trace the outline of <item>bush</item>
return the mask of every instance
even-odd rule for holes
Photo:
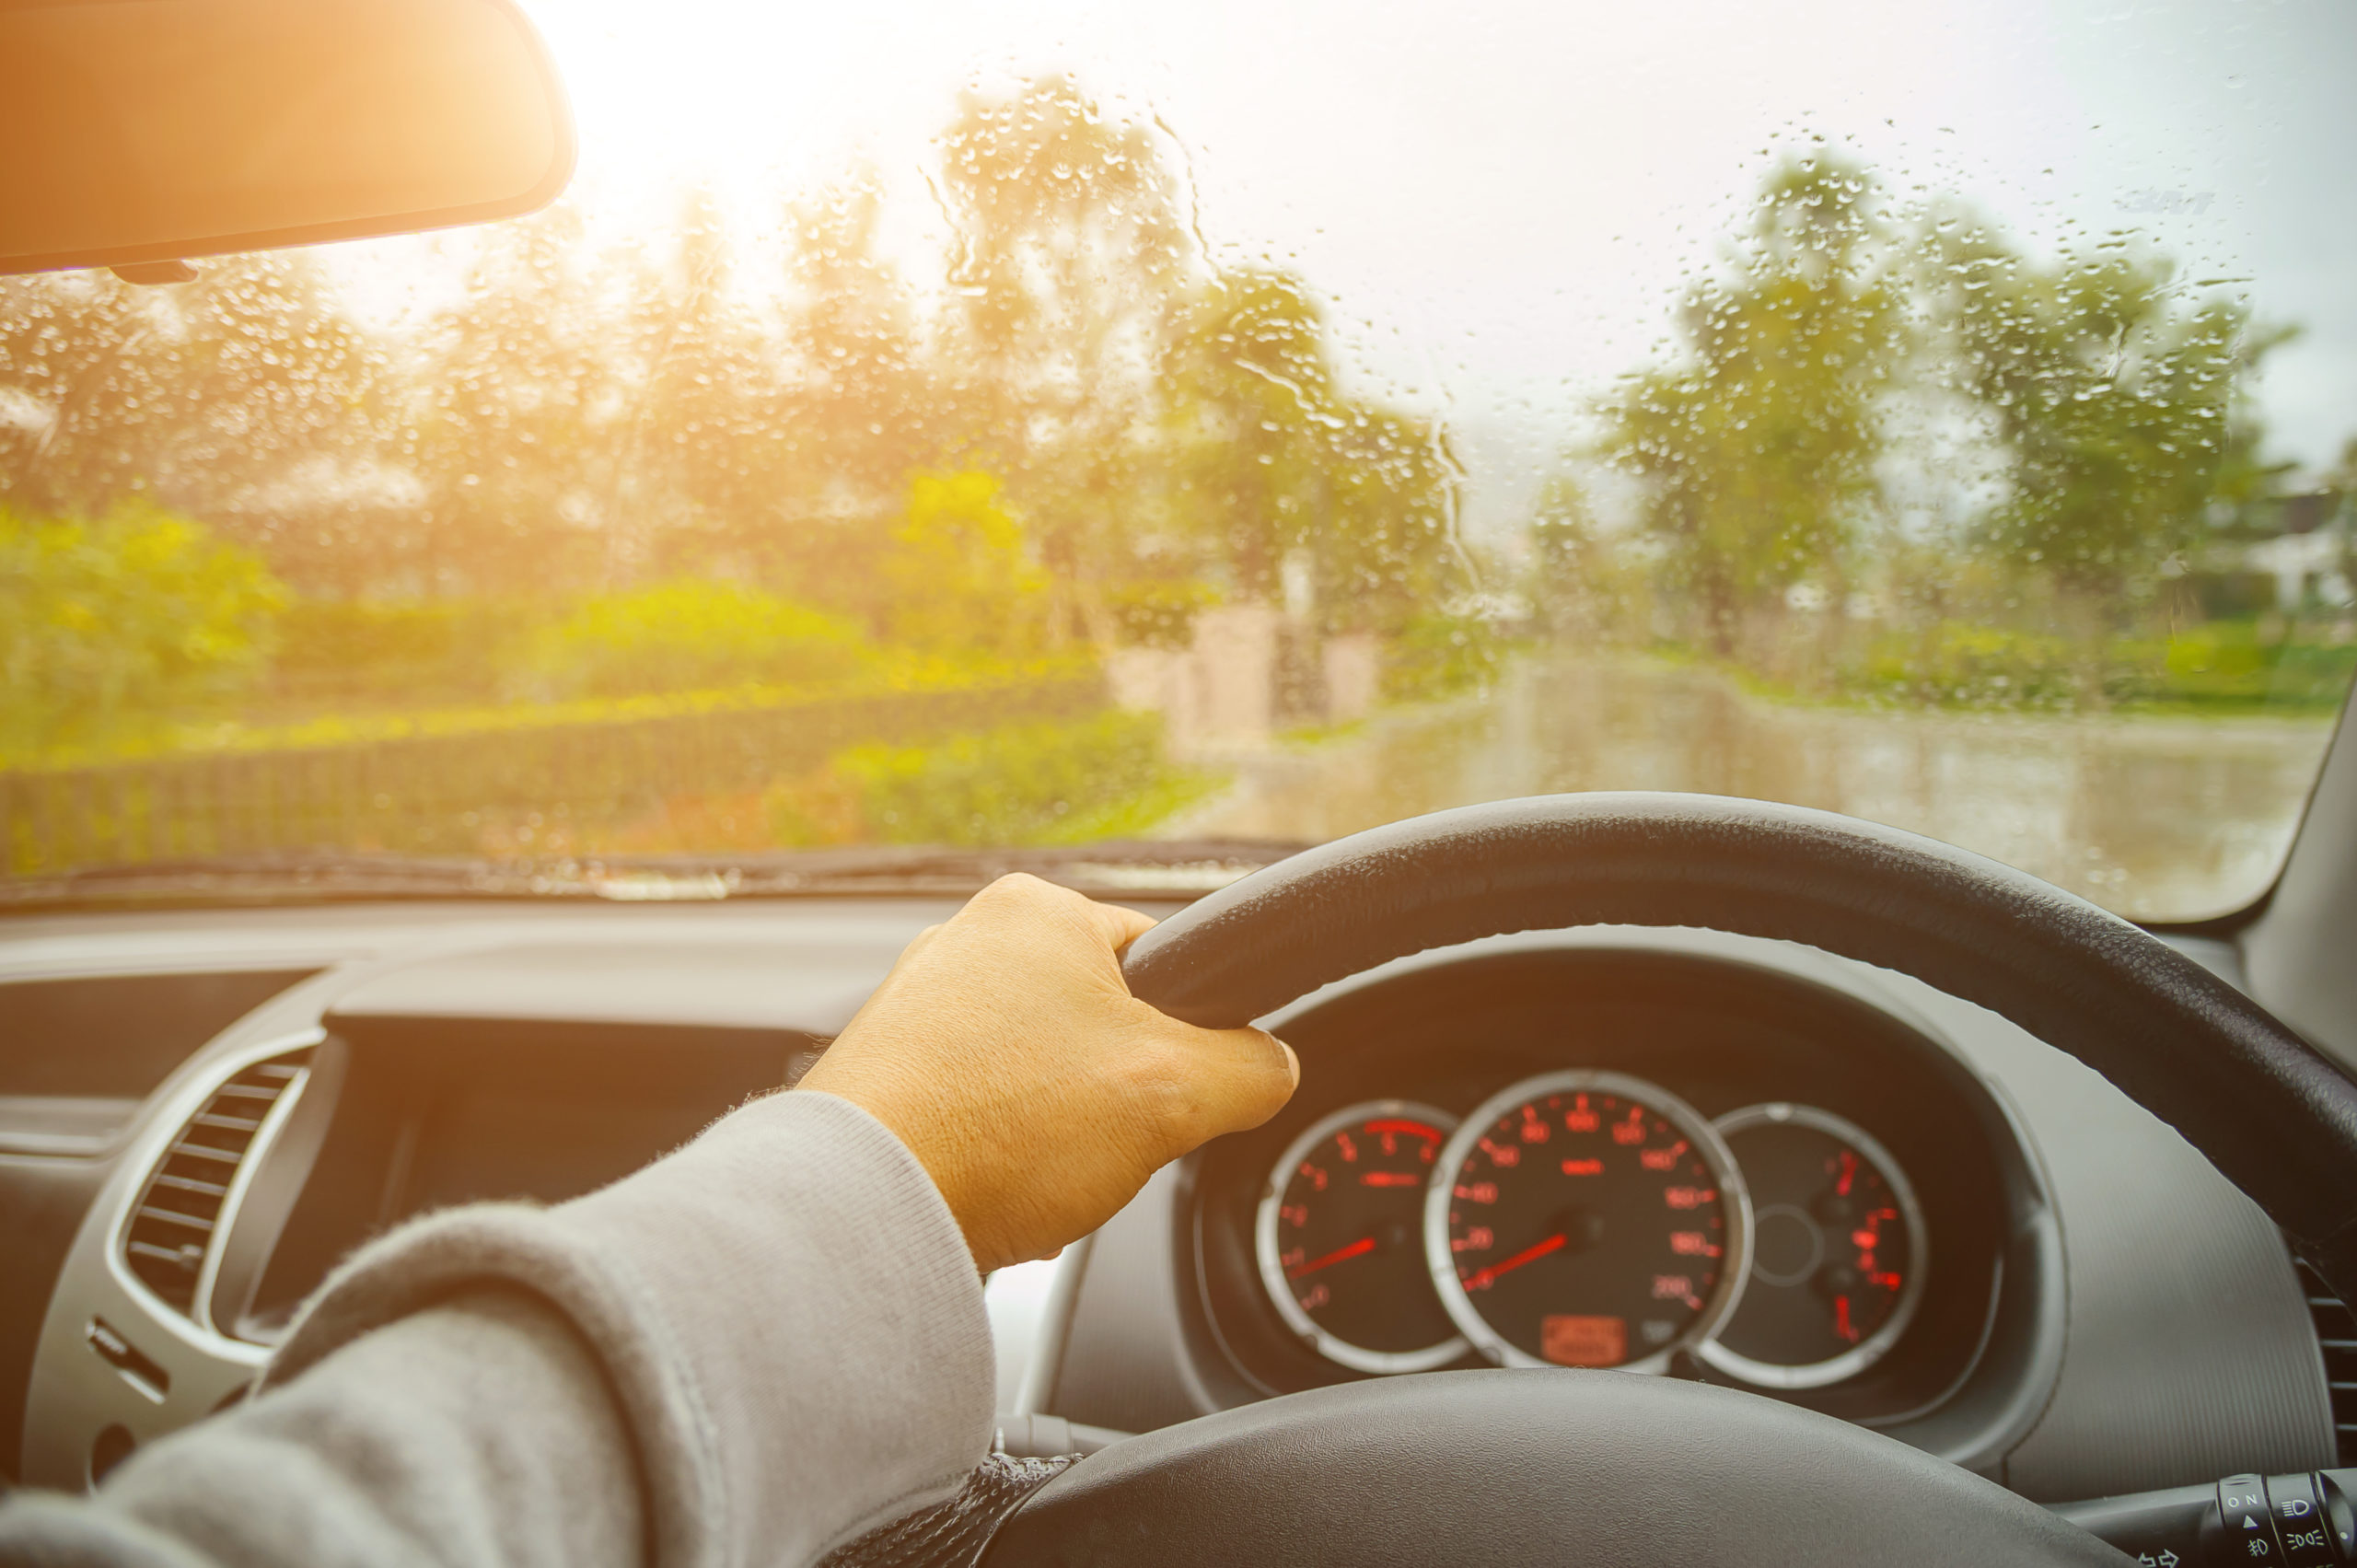
[[[2281,625],[2274,635],[2265,635],[2256,619],[2200,623],[2163,642],[2124,643],[2114,656],[2123,667],[2109,682],[2116,700],[2144,704],[2207,710],[2232,709],[2330,714],[2338,710],[2357,671],[2357,646],[2324,643]]]
[[[1388,646],[1383,681],[1386,697],[1404,701],[1432,700],[1487,687],[1494,680],[1504,661],[1506,643],[1487,620],[1473,616],[1430,614],[1410,620]]]
[[[1873,640],[1861,668],[1847,683],[1855,693],[1932,706],[2070,707],[2081,701],[2083,678],[2089,661],[2069,640],[2058,636],[1945,621],[1919,633],[1887,633]]]
[[[518,622],[532,614],[531,607],[493,600],[462,600],[401,604],[300,599],[288,607],[282,620],[271,668],[273,688],[281,697],[404,703],[490,697],[496,692],[499,652],[514,638]]]
[[[1048,576],[1031,561],[1021,523],[1003,503],[999,481],[985,472],[963,471],[946,474],[912,475],[908,506],[882,570],[890,600],[886,623],[895,643],[936,651],[987,649],[1017,654],[1036,646],[1047,598]]]
[[[587,601],[561,621],[527,637],[526,669],[552,695],[610,696],[714,688],[756,682],[771,685],[833,682],[873,667],[876,652],[857,628],[841,618],[743,585],[693,578]]]
[[[1852,695],[1925,706],[2064,711],[2106,704],[2122,708],[2239,712],[2329,713],[2337,708],[2357,672],[2357,649],[2290,634],[2262,635],[2258,622],[2247,620],[2200,622],[2169,637],[2109,638],[2095,648],[2052,634],[1947,621],[1913,633],[1878,633],[1844,674],[1843,689]]]
[[[806,844],[853,841],[970,845],[1077,842],[1137,830],[1202,793],[1210,781],[1168,764],[1163,753],[1160,721],[1152,715],[1109,712],[1078,722],[1020,723],[922,746],[862,745],[839,752],[824,773],[772,790],[766,801],[773,834],[784,844]]]
[[[1179,649],[1190,646],[1196,614],[1217,602],[1219,597],[1210,586],[1195,579],[1138,581],[1114,586],[1106,594],[1106,605],[1126,645]]]
[[[22,755],[182,715],[191,702],[232,691],[250,678],[268,654],[275,621],[288,596],[258,556],[214,538],[203,526],[145,503],[121,505],[98,520],[30,518],[0,506],[0,748]]]

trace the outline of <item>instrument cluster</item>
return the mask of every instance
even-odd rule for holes
[[[1736,1109],[1712,1121],[1662,1086],[1620,1074],[1578,1069],[1514,1083],[1462,1120],[1414,1101],[1365,1101],[1323,1116],[1282,1153],[1265,1182],[1254,1226],[1258,1270],[1274,1309],[1319,1356],[1361,1372],[1402,1372],[1446,1366],[1472,1350],[1492,1364],[1666,1370],[1680,1350],[1752,1385],[1795,1389],[1837,1381],[1869,1368],[1901,1335],[1922,1292],[1930,1241],[1911,1184],[1897,1160],[1861,1127],[1825,1109],[1775,1101]]]
[[[1343,995],[1283,1027],[1305,1063],[1301,1095],[1276,1124],[1207,1150],[1196,1174],[1197,1258],[1209,1324],[1240,1373],[1268,1392],[1350,1378],[1471,1366],[1610,1368],[1728,1382],[1863,1420],[1921,1414],[1971,1368],[1995,1309],[2003,1221],[2003,1116],[1978,1078],[1935,1040],[1850,997],[1763,971],[1657,954],[1552,953],[1471,962]]]

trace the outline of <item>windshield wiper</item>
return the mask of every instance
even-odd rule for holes
[[[262,904],[385,900],[570,899],[643,902],[697,901],[736,898],[908,895],[966,896],[1001,875],[1025,871],[1100,897],[1193,898],[1306,847],[1297,842],[1243,840],[1110,841],[1061,848],[951,848],[929,846],[865,846],[723,856],[592,856],[495,861],[335,853],[235,855],[86,869],[45,877],[0,878],[0,908]]]

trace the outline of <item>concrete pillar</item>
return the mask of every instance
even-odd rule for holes
[[[1346,724],[1364,717],[1374,708],[1380,692],[1380,652],[1376,638],[1370,633],[1352,633],[1328,638],[1322,650],[1326,697],[1326,719],[1330,724]]]
[[[1191,660],[1196,679],[1196,709],[1202,740],[1210,745],[1258,745],[1269,740],[1274,721],[1274,680],[1279,614],[1272,607],[1243,604],[1202,610],[1196,616]]]

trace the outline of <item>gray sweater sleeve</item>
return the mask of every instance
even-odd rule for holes
[[[745,1106],[669,1156],[604,1191],[552,1209],[488,1204],[425,1217],[372,1244],[338,1271],[298,1321],[253,1401],[136,1455],[91,1499],[21,1495],[0,1509],[0,1562],[241,1568],[411,1565],[704,1568],[803,1563],[878,1523],[950,1495],[986,1451],[993,1417],[993,1361],[978,1279],[956,1222],[916,1159],[878,1122],[842,1099],[797,1090]]]

